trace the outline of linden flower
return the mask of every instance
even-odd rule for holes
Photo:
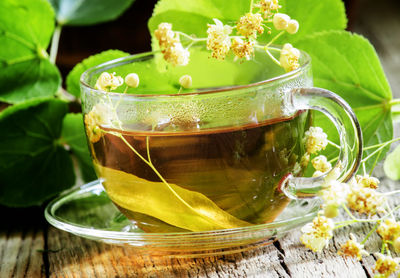
[[[324,155],[320,155],[316,157],[310,161],[315,169],[316,170],[321,172],[324,173],[332,169],[332,166],[330,162],[329,163],[327,159]]]
[[[280,7],[281,9],[281,7],[278,2],[278,0],[262,0],[257,3],[254,6],[260,9],[260,11],[265,19],[269,18],[272,16],[273,12],[277,12]]]
[[[107,72],[103,72],[99,77],[96,82],[95,87],[97,89],[105,91],[115,90],[115,89],[123,84],[123,78],[120,76],[115,76],[115,72],[111,74]]]
[[[381,222],[377,230],[377,232],[381,237],[384,240],[392,240],[397,238],[400,234],[400,223],[399,223],[392,219],[386,219],[382,222]]]
[[[388,277],[399,269],[399,258],[393,258],[390,256],[384,255],[380,253],[375,254],[379,257],[375,264],[374,271],[378,272],[384,277]]]
[[[373,189],[352,185],[350,192],[347,197],[347,201],[348,205],[351,209],[360,213],[365,213],[370,215],[374,215],[378,212],[384,211],[383,204],[386,200],[384,196]]]
[[[212,51],[212,57],[214,58],[223,60],[230,49],[231,41],[229,36],[232,31],[232,27],[227,25],[223,25],[223,23],[217,19],[213,19],[216,25],[208,24],[208,28],[207,33],[208,34],[207,41],[207,49]]]
[[[305,168],[309,164],[310,158],[310,154],[306,152],[302,157],[300,161],[300,165]]]
[[[325,149],[328,143],[327,136],[320,127],[310,127],[308,131],[305,132],[305,136],[304,141],[305,141],[306,151],[311,154],[313,154],[321,150]]]
[[[88,138],[89,138],[90,142],[95,143],[99,141],[102,135],[101,131],[100,126],[107,126],[114,125],[118,121],[119,121],[115,113],[110,106],[102,103],[97,103],[92,109],[89,113],[85,115],[84,120],[85,125]]]
[[[190,55],[189,51],[186,49],[184,49],[181,43],[174,43],[174,44],[170,46],[163,51],[164,54],[164,58],[166,61],[174,66],[184,66],[188,64]]]
[[[354,235],[355,234],[350,233],[350,240],[348,240],[345,244],[341,245],[341,250],[337,253],[340,255],[354,257],[358,259],[359,260],[361,260],[363,255],[368,256],[369,254],[368,252],[364,250],[364,245],[358,243]]]
[[[329,218],[333,218],[337,216],[339,211],[338,209],[341,205],[346,203],[347,196],[351,190],[347,184],[339,182],[335,180],[329,182],[328,186],[322,190],[320,194],[322,199],[323,199],[324,203],[323,202],[324,215]]]
[[[251,57],[254,53],[254,42],[250,41],[243,41],[242,39],[238,38],[234,38],[232,43],[231,48],[236,57],[241,58],[245,58],[246,60],[250,60]]]
[[[314,218],[313,222],[305,225],[301,230],[303,234],[300,239],[303,244],[308,248],[312,249],[315,252],[320,252],[329,242],[333,235],[334,224],[332,220],[323,216],[319,215],[318,217]]]
[[[154,34],[157,39],[159,43],[159,45],[162,50],[172,45],[179,41],[175,38],[175,34],[172,30],[172,24],[168,23],[163,23],[159,24],[157,29],[154,32]]]
[[[247,14],[241,17],[238,22],[236,27],[237,29],[238,34],[245,36],[246,38],[251,37],[256,37],[257,33],[261,34],[264,32],[264,28],[262,26],[263,19],[261,15],[262,14],[257,13],[253,14],[254,13],[247,13]]]
[[[300,66],[298,61],[300,56],[300,51],[292,46],[291,44],[287,43],[283,46],[283,47],[280,54],[280,61],[281,67],[283,67],[287,73],[288,72],[296,69]]]
[[[380,182],[377,178],[369,176],[369,175],[362,176],[357,174],[356,179],[357,184],[363,187],[375,189],[377,189]]]

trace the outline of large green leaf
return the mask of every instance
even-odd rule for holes
[[[161,22],[168,22],[173,24],[173,29],[205,38],[207,29],[207,23],[213,23],[213,17],[227,23],[234,25],[241,16],[250,11],[250,0],[241,1],[237,1],[233,4],[229,1],[220,0],[216,1],[210,0],[189,0],[185,1],[173,0],[162,0],[157,3],[152,16],[148,23],[151,34]],[[306,34],[310,34],[316,32],[326,30],[345,29],[347,21],[343,2],[340,0],[326,0],[322,1],[308,0],[282,0],[278,2],[283,6],[280,11],[288,14],[299,21],[301,26],[297,35],[284,35],[279,41],[294,42]],[[264,42],[271,38],[278,32],[274,32],[270,35],[265,32],[262,39]]]
[[[58,142],[61,131],[62,120],[67,111],[67,104],[59,100],[49,99],[45,100],[34,100],[12,106],[4,110],[0,114],[0,168],[0,204],[11,206],[26,206],[37,205],[73,185],[75,178],[71,159],[67,151]]]
[[[21,102],[31,98],[51,96],[55,94],[60,86],[61,78],[57,68],[49,61],[46,51],[52,34],[54,29],[54,13],[49,3],[45,0],[39,0],[35,1],[27,0],[2,0],[0,3],[0,88],[0,100],[5,102],[14,103]]]
[[[63,121],[62,132],[62,138],[70,147],[72,151],[76,156],[78,160],[82,175],[83,181],[91,181],[97,179],[96,175],[93,168],[93,164],[90,155],[85,134],[82,114],[74,114],[70,113],[66,115]]]
[[[130,54],[128,53],[117,50],[109,50],[93,55],[85,59],[75,66],[72,70],[67,76],[66,81],[67,91],[77,97],[81,96],[80,95],[80,77],[84,71],[90,68],[111,60],[127,56]]]
[[[185,204],[162,182],[152,182],[124,172],[106,167],[96,164],[96,167],[100,174],[105,180],[104,185],[109,196],[113,201],[123,208],[143,214],[149,215],[167,223],[183,229],[194,231],[200,231],[239,227],[251,225],[250,223],[241,220],[224,211],[204,195],[200,193],[186,189],[174,184],[169,184],[174,191],[187,203]]]
[[[392,139],[393,135],[393,131],[390,108],[387,104],[392,98],[391,90],[373,46],[363,37],[343,31],[329,31],[306,37],[298,42],[297,46],[310,54],[312,61],[315,86],[325,88],[334,92],[342,97],[348,102],[355,112],[361,125],[364,138],[364,146],[369,146],[383,142]],[[317,120],[315,124],[325,126],[328,131],[330,138],[334,138],[336,131],[323,122]],[[371,165],[377,157],[372,157],[369,161],[369,165]],[[383,149],[381,157],[386,153],[387,149]]]
[[[282,6],[280,12],[288,14],[292,18],[296,19],[300,25],[299,31],[293,35],[286,33],[277,40],[276,43],[284,43],[289,42],[293,43],[305,36],[317,32],[332,30],[344,30],[347,25],[347,20],[343,1],[339,0],[326,0],[322,1],[308,0],[280,0],[279,2]],[[270,36],[266,37],[272,37],[279,32],[273,30]]]
[[[106,0],[77,0],[73,1],[69,0],[49,0],[56,12],[58,23],[62,25],[89,25],[107,21],[115,19],[119,16],[132,4],[134,0],[112,0],[114,1]]]

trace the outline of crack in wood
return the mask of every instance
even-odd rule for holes
[[[50,265],[49,261],[48,252],[42,252],[42,256],[44,269],[45,276],[46,278],[50,277]],[[48,250],[48,223],[47,225],[45,221],[42,228],[43,228],[44,250]]]
[[[277,239],[276,241],[273,242],[273,244],[278,251],[278,256],[279,262],[281,266],[285,272],[289,277],[293,277],[292,276],[288,266],[286,265],[285,260],[285,252],[280,243]],[[281,276],[280,273],[279,276]]]

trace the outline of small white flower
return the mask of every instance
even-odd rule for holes
[[[252,41],[243,41],[242,39],[238,38],[234,38],[231,47],[232,51],[235,55],[236,57],[241,58],[245,58],[246,60],[250,60],[251,57],[254,53],[254,42]]]
[[[305,137],[304,139],[306,147],[306,151],[311,154],[317,153],[319,151],[325,149],[328,143],[327,136],[320,127],[310,127],[308,131],[305,132]]]
[[[282,49],[281,52],[280,57],[280,61],[281,67],[283,67],[287,73],[288,72],[297,69],[300,65],[299,66],[300,51],[292,46],[291,44],[287,43],[286,43]]]
[[[312,159],[312,164],[315,169],[315,170],[320,171],[323,173],[327,172],[327,171],[331,170],[332,166],[331,164],[324,155],[320,155]]]
[[[254,13],[256,14],[251,13],[247,13],[247,14],[241,17],[238,22],[236,26],[238,34],[239,34],[247,38],[250,37],[256,37],[257,33],[262,34],[264,30],[262,26],[263,19],[261,15],[262,14]]]
[[[115,73],[111,73],[111,74],[107,72],[103,72],[99,77],[96,82],[95,87],[97,89],[105,91],[115,90],[118,87],[122,85],[124,81],[123,80],[121,76],[116,76]]]
[[[212,57],[218,59],[224,59],[226,55],[230,50],[231,42],[229,35],[232,33],[232,27],[228,25],[223,25],[223,23],[217,19],[213,19],[216,24],[208,24],[208,28],[207,33],[208,34],[207,41],[207,49],[212,51]]]
[[[345,244],[341,245],[341,249],[338,253],[338,254],[346,256],[354,257],[361,261],[362,257],[363,256],[368,256],[369,254],[368,252],[364,250],[364,245],[358,243],[354,234],[350,233],[350,240],[348,240]]]
[[[174,43],[174,44],[165,49],[163,53],[164,53],[164,59],[168,62],[174,66],[184,66],[188,64],[190,55],[189,51],[183,47],[181,43]]]
[[[319,215],[312,222],[305,225],[301,230],[303,234],[300,239],[301,241],[306,247],[311,249],[316,252],[320,252],[329,242],[333,235],[334,224],[332,220],[323,216]]]
[[[175,34],[172,30],[172,25],[169,23],[160,23],[158,27],[154,32],[154,34],[157,39],[159,43],[159,45],[162,50],[179,41],[175,38]]]

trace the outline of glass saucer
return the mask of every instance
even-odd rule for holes
[[[270,223],[232,229],[198,232],[150,233],[146,233],[129,221],[116,207],[108,197],[104,190],[100,180],[96,180],[81,187],[67,192],[50,202],[45,210],[45,216],[48,222],[57,228],[82,237],[111,244],[128,245],[145,254],[154,255],[168,255],[180,257],[192,257],[206,255],[226,254],[243,251],[269,244],[289,231],[310,221],[317,213],[320,203],[319,199],[299,200],[293,200],[276,220]]]

